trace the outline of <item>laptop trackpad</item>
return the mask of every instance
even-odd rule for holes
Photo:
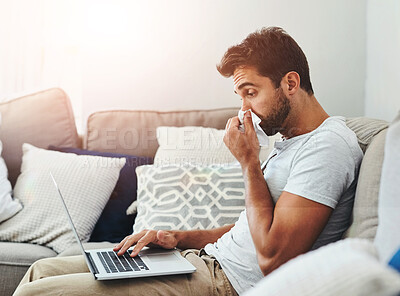
[[[152,255],[147,255],[148,259],[152,262],[160,262],[173,261],[177,260],[175,254],[156,254]]]

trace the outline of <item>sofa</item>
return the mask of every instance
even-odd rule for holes
[[[200,126],[224,129],[227,119],[237,114],[237,108],[230,108],[207,110],[173,111],[167,112],[124,110],[113,110],[97,112],[90,115],[87,122],[85,135],[78,135],[70,102],[66,93],[58,88],[52,88],[0,104],[0,112],[2,116],[2,122],[0,130],[0,139],[3,143],[2,155],[7,165],[10,183],[14,186],[20,171],[22,155],[21,147],[23,143],[29,143],[37,147],[46,149],[50,146],[79,148],[102,152],[108,152],[139,156],[154,157],[158,147],[156,132],[157,126]],[[360,146],[365,154],[360,170],[351,226],[344,236],[374,240],[378,223],[378,197],[385,138],[388,125],[386,121],[362,117],[347,119],[347,125],[356,133]],[[0,295],[11,295],[28,268],[35,261],[46,257],[65,256],[80,254],[76,245],[59,254],[50,248],[36,244],[0,241]],[[85,248],[95,248],[101,246],[111,246],[113,242],[87,242]]]

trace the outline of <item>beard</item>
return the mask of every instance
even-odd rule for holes
[[[270,114],[266,118],[262,118],[262,121],[260,122],[260,126],[267,135],[270,136],[274,135],[278,132],[283,131],[283,124],[287,118],[290,112],[291,108],[290,101],[283,92],[282,88],[280,86],[276,91],[274,100],[276,105],[272,106]]]

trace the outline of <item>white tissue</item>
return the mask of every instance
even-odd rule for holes
[[[269,138],[262,129],[259,124],[262,120],[250,109],[244,111],[243,110],[239,110],[238,114],[239,120],[241,124],[239,128],[244,130],[243,122],[244,114],[248,111],[250,111],[252,118],[253,125],[258,139],[259,143],[260,146],[267,147],[269,146]]]

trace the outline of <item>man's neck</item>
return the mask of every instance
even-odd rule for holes
[[[287,139],[304,134],[308,133],[314,130],[320,126],[329,116],[318,102],[314,96],[314,95],[303,98],[292,104],[292,109],[287,119],[284,123],[283,129],[281,132],[283,136]]]

